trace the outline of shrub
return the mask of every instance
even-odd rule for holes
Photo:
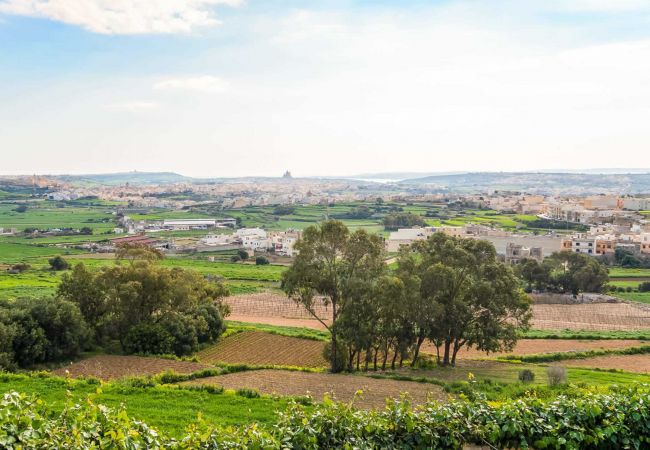
[[[236,391],[236,395],[247,398],[258,398],[262,396],[260,394],[257,390],[248,388],[241,388]]]
[[[258,256],[256,259],[256,265],[267,265],[269,264],[269,260],[266,257],[262,256]]]
[[[173,352],[174,338],[162,325],[148,322],[143,322],[136,325],[129,330],[123,342],[124,352],[129,353],[154,354],[164,354]]]
[[[240,249],[237,251],[237,255],[242,261],[248,260],[249,256],[248,252],[246,250]]]
[[[555,386],[567,383],[567,371],[566,367],[560,366],[549,366],[547,369],[547,374],[548,382],[549,386]]]
[[[231,262],[236,263],[242,260],[240,256],[238,255],[232,255],[230,259]]]
[[[347,363],[346,358],[347,352],[347,348],[344,343],[339,340],[337,342],[337,347],[335,367],[331,367],[337,372],[339,372],[345,369]],[[325,359],[330,362],[332,361],[332,344],[329,340],[324,347],[322,354]]]
[[[650,281],[648,281],[639,284],[638,289],[639,292],[650,292]]]
[[[4,322],[4,331],[0,331],[0,340],[11,341],[11,345],[3,348],[12,349],[10,353],[5,353],[5,358],[11,357],[13,361],[21,367],[28,367],[40,363],[74,358],[84,349],[90,345],[90,333],[86,323],[76,305],[67,301],[47,298],[45,299],[21,299],[0,308],[0,322]]]
[[[633,288],[631,286],[627,286],[629,287],[626,287],[626,292],[631,293],[629,292],[633,292]]]
[[[112,409],[97,405],[90,400],[75,406],[67,406],[61,413],[53,413],[43,401],[14,392],[6,394],[0,401],[0,423],[2,448],[113,448],[118,449],[153,448],[173,450],[190,449],[266,449],[299,448],[304,450],[354,448],[377,449],[381,448],[409,450],[427,448],[446,449],[482,446],[493,448],[558,448],[579,449],[646,448],[650,437],[647,406],[650,402],[648,386],[641,385],[604,394],[583,393],[546,400],[530,397],[493,404],[479,398],[472,402],[429,403],[423,409],[412,409],[406,399],[390,402],[384,410],[357,410],[344,403],[334,403],[327,399],[324,403],[306,407],[293,401],[279,416],[277,423],[268,428],[257,425],[221,428],[202,421],[188,427],[185,435],[176,440],[128,416],[123,409]],[[146,379],[132,379],[118,382],[123,385],[150,387]]]
[[[529,369],[525,369],[518,372],[518,380],[524,383],[531,383],[535,380],[535,375],[533,371]]]
[[[58,271],[67,270],[70,266],[68,262],[61,256],[55,256],[55,257],[48,260],[48,264],[49,263],[52,270]]]

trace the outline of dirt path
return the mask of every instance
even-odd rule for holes
[[[431,384],[383,379],[375,379],[358,375],[346,375],[274,370],[257,370],[194,380],[182,384],[201,384],[220,385],[227,389],[235,389],[248,388],[255,389],[265,394],[274,394],[287,396],[310,395],[317,401],[321,400],[326,393],[341,401],[349,401],[354,398],[356,391],[363,390],[363,396],[355,400],[354,404],[359,407],[368,409],[381,408],[385,405],[386,398],[399,398],[401,393],[407,392],[414,403],[420,404],[425,403],[428,397],[439,400],[446,400],[447,396],[440,387]]]

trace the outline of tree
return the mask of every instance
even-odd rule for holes
[[[436,233],[424,241],[419,241],[411,246],[415,254],[412,258],[401,257],[398,261],[398,273],[405,278],[419,280],[419,293],[414,312],[424,317],[416,325],[416,335],[421,336],[424,331],[440,352],[441,346],[443,351],[442,365],[455,365],[457,352],[464,346],[474,347],[482,351],[493,352],[512,348],[516,342],[518,330],[527,327],[530,316],[530,301],[520,288],[518,279],[509,267],[497,260],[495,247],[487,241],[449,237],[441,233]]]
[[[419,226],[426,226],[426,222],[422,216],[411,213],[392,213],[386,215],[383,220],[383,223],[386,230],[396,230],[400,228]]]
[[[240,250],[237,250],[237,256],[239,256],[240,260],[245,261],[249,259],[249,254],[246,250],[242,249],[238,249]]]
[[[52,258],[48,260],[48,262],[52,270],[58,271],[67,270],[70,266],[68,262],[61,256],[60,255]]]
[[[334,363],[337,358],[337,321],[350,303],[359,300],[361,295],[369,290],[384,270],[382,241],[379,236],[369,234],[363,230],[352,232],[340,221],[330,220],[315,226],[308,227],[304,232],[302,237],[294,246],[298,253],[292,264],[282,277],[282,289],[293,299],[304,307],[331,332],[332,364],[332,371],[340,370]],[[331,307],[331,324],[318,316],[315,310],[316,296],[322,296],[325,303]]]
[[[79,231],[80,234],[85,235],[92,235],[93,233],[93,229],[89,227],[82,227]]]
[[[4,358],[10,357],[21,367],[29,367],[35,364],[53,361],[59,361],[75,357],[90,344],[88,328],[77,306],[70,302],[49,298],[43,299],[20,299],[9,304],[0,305],[0,321],[4,322],[0,327],[0,338],[6,342],[11,341],[11,346],[4,349],[12,348],[10,353],[5,353]]]
[[[228,314],[228,307],[220,301],[229,292],[222,284],[210,281],[197,272],[175,268],[171,269],[157,265],[155,261],[138,260],[126,265],[121,264],[103,268],[97,272],[90,272],[82,265],[77,265],[71,274],[64,276],[57,293],[58,298],[71,301],[78,305],[86,320],[92,327],[98,340],[119,340],[123,349],[154,352],[165,346],[179,355],[196,350],[198,343],[215,340],[223,331],[223,317]],[[173,337],[170,345],[165,344],[168,340],[165,333]]]
[[[153,248],[148,245],[139,243],[129,244],[118,244],[116,251],[116,259],[121,260],[127,260],[132,264],[138,260],[150,261],[151,262],[161,260],[164,258],[164,254],[160,250]]]
[[[526,284],[527,291],[532,291],[533,289],[541,291],[546,289],[551,282],[551,277],[552,265],[547,263],[541,263],[534,259],[526,259],[515,268],[517,274],[523,279]]]
[[[255,261],[256,263],[256,265],[267,265],[269,264],[269,260],[266,257],[262,256],[258,256]]]
[[[567,292],[577,295],[581,292],[603,292],[608,280],[608,275],[607,270],[599,261],[592,257],[580,253],[562,252],[556,252],[544,261],[552,266],[551,275],[551,282],[556,290]]]
[[[23,204],[22,204],[13,209],[15,212],[24,213],[28,210],[27,206]]]

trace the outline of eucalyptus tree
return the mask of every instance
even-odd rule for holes
[[[336,366],[337,339],[337,322],[348,306],[354,302],[363,301],[385,269],[383,258],[383,242],[379,236],[370,234],[363,230],[351,232],[342,221],[330,220],[317,225],[308,227],[294,247],[298,253],[289,269],[283,273],[282,288],[289,297],[305,307],[307,311],[330,331],[332,347],[331,366],[332,372],[340,369]],[[329,320],[325,320],[317,314],[316,303],[320,297],[330,307],[331,313]]]
[[[495,247],[487,241],[475,239],[460,239],[437,233],[425,240],[414,243],[409,254],[404,251],[398,260],[397,275],[419,286],[412,308],[416,339],[415,361],[421,342],[428,337],[436,346],[440,363],[440,349],[442,348],[442,365],[454,365],[458,351],[464,346],[474,347],[482,351],[493,352],[512,348],[517,340],[518,330],[527,327],[530,317],[530,301],[520,287],[520,282],[509,267],[497,260]]]

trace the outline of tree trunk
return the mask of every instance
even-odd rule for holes
[[[399,368],[402,368],[403,367],[404,353],[402,352],[400,353]]]
[[[450,339],[446,339],[444,344],[444,348],[443,365],[447,366],[448,365],[450,364],[450,349],[451,341]]]
[[[457,353],[459,350],[461,346],[459,344],[457,339],[454,343],[453,352],[451,363],[452,366],[455,366]]]
[[[331,342],[332,346],[331,355],[331,372],[335,373],[339,371],[339,369],[336,362],[337,360],[337,337],[336,332],[334,327],[332,327],[331,334]]]
[[[395,364],[398,354],[397,344],[394,349],[394,354],[391,363],[391,370],[395,370]]]
[[[360,357],[361,351],[360,349],[357,353],[356,358],[356,370],[359,371],[360,369]]]
[[[418,336],[415,347],[414,354],[411,364],[411,367],[414,367],[416,365],[419,354],[420,348],[425,338],[421,336]]]
[[[378,348],[375,348],[374,351],[374,371],[377,371],[377,366],[378,352]]]
[[[385,371],[387,361],[388,357],[388,345],[385,345],[383,349],[382,362],[382,371]]]
[[[337,365],[337,335],[335,326],[338,313],[337,308],[337,298],[331,298],[332,312],[332,316],[331,337],[332,348],[331,353],[331,372],[335,373],[340,371],[340,369]]]
[[[353,366],[354,362],[355,351],[351,349],[349,349],[348,368],[349,371],[353,371],[354,365]]]

